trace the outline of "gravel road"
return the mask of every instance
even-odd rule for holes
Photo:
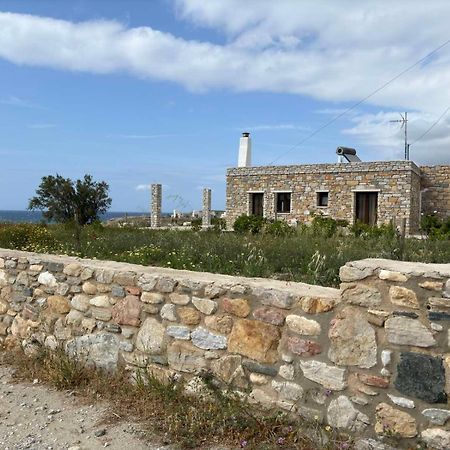
[[[102,404],[90,405],[83,404],[79,399],[69,393],[61,392],[40,384],[12,382],[12,368],[0,365],[0,450],[20,450],[24,449],[43,450],[82,450],[107,448],[117,450],[169,450],[169,447],[148,443],[144,439],[138,425],[127,422],[108,424],[102,423],[108,406]]]

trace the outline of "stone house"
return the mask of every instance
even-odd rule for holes
[[[251,142],[248,133],[244,133],[240,143],[239,167],[227,169],[227,183],[226,214],[228,226],[231,228],[236,218],[243,214],[260,215],[270,219],[296,220],[300,222],[310,222],[314,215],[322,214],[333,218],[347,220],[350,224],[360,221],[371,225],[388,223],[393,220],[399,226],[406,218],[406,233],[416,233],[419,229],[421,214],[433,213],[443,218],[450,217],[450,165],[428,166],[419,167],[413,161],[384,161],[251,167]]]

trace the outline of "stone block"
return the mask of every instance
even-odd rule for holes
[[[410,414],[395,408],[385,403],[380,403],[376,408],[376,414],[375,433],[383,435],[395,435],[404,438],[414,438],[417,434],[416,421]]]

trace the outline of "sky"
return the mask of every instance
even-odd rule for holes
[[[411,158],[418,164],[450,164],[450,3],[446,0],[415,1],[291,0],[39,0],[0,0],[0,209],[25,209],[43,176],[57,173],[75,180],[87,173],[109,184],[113,211],[149,211],[150,183],[163,184],[163,211],[200,209],[202,187],[212,188],[212,209],[225,209],[225,169],[236,166],[240,133],[250,131],[253,144],[253,165],[336,162],[336,146],[354,147],[363,161],[402,159],[404,154],[403,129],[395,121],[407,110]]]

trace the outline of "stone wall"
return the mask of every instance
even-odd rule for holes
[[[278,218],[295,219],[304,222],[310,221],[313,214],[325,214],[337,219],[342,219],[354,224],[355,210],[355,191],[378,191],[378,224],[388,223],[395,218],[401,224],[401,219],[406,218],[407,232],[414,232],[418,229],[420,214],[420,170],[412,161],[396,161],[392,162],[370,162],[334,164],[326,164],[233,168],[227,170],[227,220],[230,228],[238,216],[250,213],[249,192],[263,192],[265,216],[272,219]],[[286,214],[276,214],[276,192],[291,192],[291,212]],[[317,195],[319,191],[329,191],[328,207],[317,206]]]
[[[268,408],[278,408],[357,435],[357,449],[378,449],[407,448],[421,438],[433,448],[449,448],[450,442],[448,396],[450,392],[449,320],[450,316],[450,265],[430,265],[379,260],[366,260],[349,263],[341,269],[342,286],[340,290],[296,283],[163,269],[119,263],[0,250],[0,340],[7,346],[19,341],[27,351],[38,342],[52,349],[61,344],[71,354],[85,355],[89,362],[110,371],[122,363],[131,371],[144,366],[159,376],[180,375],[191,385],[199,371],[209,370],[220,380],[249,395],[249,400]]]
[[[421,199],[422,205],[422,212],[425,214],[436,214],[442,218],[450,218],[450,166],[446,165],[446,166],[421,166],[422,176],[422,183],[421,187],[422,191]]]

